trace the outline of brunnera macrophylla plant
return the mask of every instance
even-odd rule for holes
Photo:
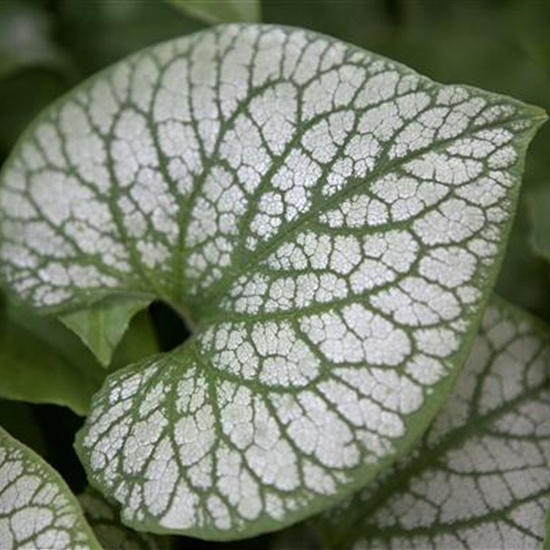
[[[98,340],[87,308],[99,308],[101,319],[126,318],[153,300],[162,300],[182,314],[193,336],[171,352],[152,356],[111,374],[95,397],[76,446],[92,485],[119,506],[124,524],[152,533],[178,533],[218,540],[242,538],[283,527],[321,511],[368,484],[416,444],[447,399],[470,351],[499,267],[515,207],[527,144],[546,117],[542,111],[513,99],[471,88],[438,84],[397,63],[333,39],[304,30],[262,25],[225,25],[143,50],[90,79],[42,113],[26,132],[3,169],[0,184],[1,270],[10,295],[41,312],[58,315],[107,361],[120,333]],[[540,414],[550,414],[541,396]],[[549,491],[546,481],[536,491]],[[529,359],[517,363],[528,370]]]

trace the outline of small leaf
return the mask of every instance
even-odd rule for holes
[[[260,4],[259,0],[168,0],[168,2],[185,13],[211,23],[227,23],[232,22],[255,23],[260,21]]]
[[[550,330],[524,312],[496,299],[488,309],[472,352],[449,401],[411,456],[400,461],[377,482],[315,522],[333,549],[400,548],[463,548],[467,549],[496,548],[539,548],[544,534],[545,513],[550,493],[550,398],[547,375],[550,370]]]
[[[0,321],[0,397],[37,403],[48,403],[67,406],[77,414],[86,415],[92,395],[99,389],[105,377],[105,373],[96,360],[75,335],[68,330],[57,320],[51,317],[38,316],[23,308],[10,306]],[[158,351],[158,347],[149,319],[138,315],[116,351],[113,361],[113,368],[119,368]]]
[[[142,299],[129,300],[119,299],[104,300],[85,309],[67,313],[61,316],[60,320],[69,328],[79,336],[86,346],[90,349],[101,364],[106,367],[110,364],[113,353],[122,338],[135,314],[148,307],[151,301]]]
[[[52,318],[39,318],[21,309],[11,308],[1,323],[0,338],[0,397],[37,403],[49,403],[68,406],[76,413],[84,416],[89,406],[91,397],[101,386],[104,376],[99,366],[74,335]]]
[[[92,484],[119,503],[125,524],[154,532],[177,532],[213,539],[245,537],[291,524],[320,510],[371,480],[417,440],[446,398],[470,347],[501,260],[515,205],[526,146],[545,116],[541,110],[505,97],[467,87],[439,85],[398,64],[327,37],[297,29],[256,25],[225,25],[144,50],[91,79],[41,115],[16,148],[0,178],[2,272],[11,290],[34,307],[59,314],[112,295],[163,299],[190,321],[194,337],[169,353],[148,358],[110,376],[95,399],[77,447]]]
[[[83,550],[90,548],[97,549],[101,548],[89,526],[82,515],[78,502],[57,472],[35,453],[14,439],[0,427],[0,546],[3,550],[36,548],[41,549],[57,549],[78,548]]]
[[[24,2],[13,0],[3,0],[0,4],[0,79],[26,68],[41,66],[63,71],[67,71],[67,60],[64,55],[54,42],[52,37],[53,33],[52,19],[46,10],[30,2]]]
[[[97,492],[88,487],[78,498],[88,522],[103,547],[108,550],[158,550],[165,549],[170,547],[167,541],[157,537],[129,529],[120,523],[118,510]]]
[[[129,328],[118,345],[113,356],[110,367],[111,370],[117,370],[128,365],[160,351],[160,347],[154,327],[148,312],[149,311],[145,310],[136,315],[131,321]]]

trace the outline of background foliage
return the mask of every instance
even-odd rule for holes
[[[270,0],[240,2],[237,10],[210,11],[195,0],[190,11],[183,0],[0,0],[0,162],[4,161],[21,131],[41,108],[70,89],[82,79],[136,50],[160,41],[193,32],[225,18],[243,21],[251,20],[311,28],[395,59],[440,82],[464,83],[507,94],[550,110],[550,39],[545,22],[550,21],[550,4],[541,0],[471,0],[467,2],[431,0]],[[498,294],[550,322],[550,245],[548,212],[550,208],[550,158],[548,151],[550,125],[544,126],[530,148],[520,206],[497,287]],[[84,475],[72,449],[73,435],[83,421],[66,408],[50,405],[30,405],[0,399],[0,425],[44,456],[59,471],[77,494],[85,487]],[[145,318],[135,319],[112,368],[126,364],[128,359],[148,354],[152,348],[169,349],[185,337],[185,330],[174,313],[158,304],[152,304]],[[74,349],[80,342],[65,343],[72,337],[58,322],[54,330],[30,318],[27,312],[8,310],[3,303],[0,326],[3,349],[15,330],[26,332],[29,345],[23,352],[45,356],[44,363],[55,362],[60,349]],[[298,526],[284,532],[242,542],[222,544],[227,548],[316,548],[317,542],[307,527]],[[82,366],[90,389],[82,391],[69,406],[78,413],[83,411],[88,394],[98,386],[106,373],[92,358]],[[180,539],[178,548],[217,548],[217,544]],[[0,387],[6,378],[0,365]],[[162,327],[155,338],[151,331]],[[15,390],[8,396],[18,398]]]

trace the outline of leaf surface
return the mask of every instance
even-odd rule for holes
[[[7,550],[33,548],[63,550],[67,548],[92,549],[102,548],[82,515],[78,502],[57,472],[35,453],[14,439],[0,427],[0,548]]]
[[[302,30],[256,25],[226,25],[144,50],[87,82],[41,116],[20,143],[3,172],[0,192],[3,274],[12,290],[39,309],[58,313],[112,295],[163,299],[190,321],[195,335],[175,351],[147,359],[112,375],[99,393],[78,443],[91,483],[121,504],[125,523],[154,532],[181,532],[212,539],[236,538],[278,528],[321,510],[336,499],[368,482],[420,436],[445,398],[467,354],[501,258],[516,199],[525,148],[545,114],[514,100],[467,87],[439,85],[396,63],[332,39]]]
[[[539,548],[544,537],[545,517],[550,489],[550,393],[548,389],[548,374],[550,370],[550,330],[526,313],[495,299],[488,309],[467,363],[448,402],[411,456],[403,459],[384,474],[383,478],[315,522],[333,549],[397,548],[467,548]]]
[[[111,362],[113,354],[129,325],[132,318],[140,311],[145,309],[150,304],[150,300],[137,300],[118,299],[114,300],[107,300],[93,305],[86,309],[68,313],[61,316],[60,320],[69,328],[79,336],[84,343],[94,354],[102,366],[107,367]]]

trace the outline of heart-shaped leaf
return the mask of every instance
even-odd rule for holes
[[[100,549],[101,547],[84,518],[78,503],[60,476],[47,463],[31,450],[14,439],[0,427],[0,548],[7,550],[30,548],[63,550],[68,548],[91,549]]]
[[[195,336],[173,352],[150,358],[113,375],[99,393],[78,444],[92,483],[121,504],[124,521],[145,530],[183,532],[217,540],[247,536],[298,521],[369,481],[420,436],[444,400],[467,353],[500,261],[515,204],[526,145],[545,117],[541,110],[508,98],[465,87],[439,85],[398,64],[327,37],[300,30],[256,25],[227,25],[147,49],[85,83],[39,118],[18,146],[2,175],[0,203],[3,208],[1,262],[7,284],[22,298],[43,310],[59,312],[111,295],[165,299],[191,323]]]
[[[550,394],[548,388],[548,374],[550,370],[550,330],[521,310],[496,300],[488,309],[470,357],[447,405],[439,414],[413,455],[399,462],[378,481],[317,521],[318,526],[333,549],[401,548],[446,549],[516,548],[535,549],[541,546],[545,529],[545,514],[550,493]]]

